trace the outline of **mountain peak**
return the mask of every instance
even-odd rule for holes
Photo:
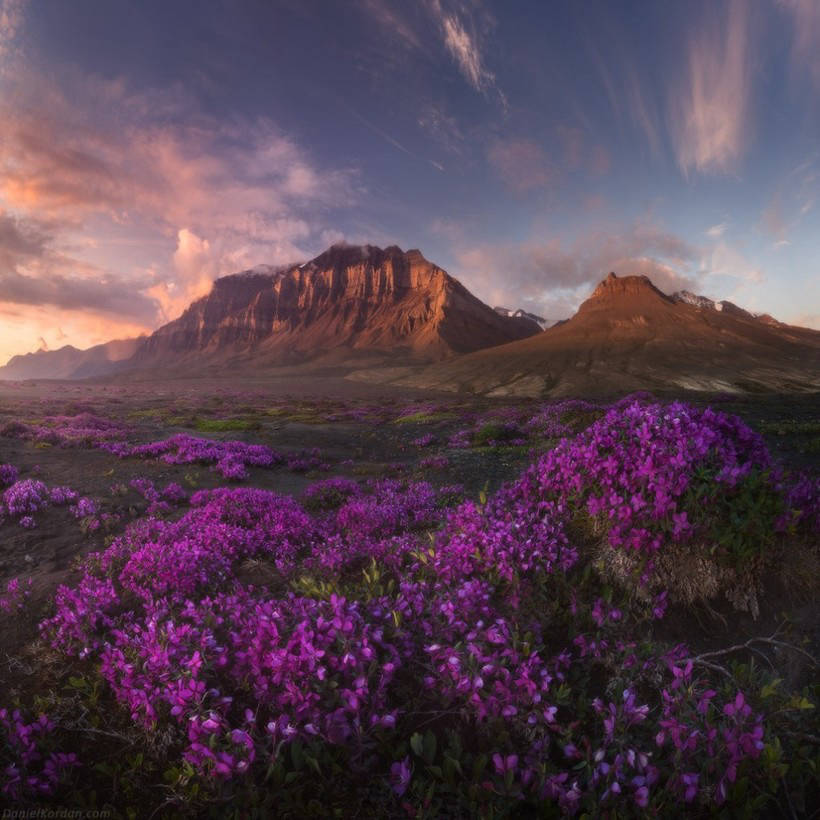
[[[620,277],[611,271],[606,278],[599,283],[591,295],[580,307],[579,311],[606,309],[618,306],[638,306],[645,303],[651,303],[659,301],[671,302],[670,298],[663,293],[644,275],[631,275]]]

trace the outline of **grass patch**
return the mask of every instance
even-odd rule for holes
[[[166,410],[159,408],[151,408],[147,409],[135,410],[128,413],[127,418],[131,420],[139,420],[143,419],[158,420],[165,418],[166,414]]]
[[[449,421],[459,417],[455,414],[450,412],[428,413],[421,412],[414,414],[398,418],[394,420],[393,424],[406,424],[411,423],[426,424],[441,421]]]
[[[793,420],[786,420],[784,421],[763,421],[758,426],[761,433],[783,436],[790,435],[805,435],[820,434],[820,420],[803,421]]]
[[[237,432],[253,430],[258,430],[261,426],[259,421],[251,419],[234,418],[228,419],[205,419],[199,418],[194,421],[193,427],[198,431],[203,432]]]

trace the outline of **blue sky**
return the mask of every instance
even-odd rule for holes
[[[489,303],[528,309],[551,318],[565,318],[608,271],[648,274],[664,291],[685,287],[793,322],[820,327],[820,257],[817,239],[820,173],[820,4],[815,0],[740,0],[501,2],[434,0],[286,0],[282,2],[109,2],[0,0],[0,358],[42,347],[81,346],[152,330],[206,291],[214,277],[252,266],[305,260],[337,241],[419,248]]]

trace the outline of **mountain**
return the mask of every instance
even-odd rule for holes
[[[497,306],[493,308],[498,314],[509,318],[520,319],[535,322],[543,330],[556,324],[561,320],[547,319],[532,313],[519,309],[513,311],[504,307]]]
[[[120,368],[135,352],[141,341],[137,339],[114,340],[82,350],[70,345],[51,351],[44,350],[12,357],[6,365],[0,368],[0,380],[53,379],[76,379],[97,377],[108,375]]]
[[[766,317],[757,317],[727,302],[717,304],[693,294],[666,296],[644,276],[618,277],[613,273],[600,283],[573,317],[530,338],[430,366],[396,382],[407,386],[486,393],[492,395],[558,396],[611,393],[637,389],[683,389],[736,392],[820,390],[820,331],[788,326]]]
[[[418,250],[403,251],[397,247],[351,246],[343,244],[334,246],[307,263],[261,272],[249,271],[217,279],[210,293],[190,305],[179,318],[158,329],[140,345],[129,365],[140,369],[158,367],[251,367],[295,363],[311,359],[339,361],[353,354],[387,354],[417,361],[432,361],[521,339],[541,331],[536,321],[500,316],[439,267],[426,260]]]

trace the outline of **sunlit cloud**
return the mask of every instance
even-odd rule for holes
[[[481,54],[471,36],[455,16],[444,15],[442,19],[445,40],[445,44],[465,77],[477,91],[481,91],[494,79],[492,74],[483,67]]]
[[[319,169],[292,139],[268,120],[218,121],[203,114],[177,88],[161,92],[131,93],[124,82],[74,74],[71,101],[53,84],[33,75],[18,77],[0,103],[0,305],[52,305],[64,311],[85,310],[109,317],[122,316],[123,326],[146,328],[172,317],[208,288],[213,278],[263,262],[275,264],[306,258],[306,248],[316,249],[322,232],[333,227],[317,221],[317,215],[350,204],[356,195],[353,170]],[[111,250],[108,269],[98,261],[108,243],[105,226],[138,233],[140,246],[148,248],[155,239],[173,255],[160,260],[150,272],[130,269]],[[88,264],[83,255],[93,251],[97,262]]]
[[[466,6],[451,7],[446,0],[429,0],[428,5],[439,27],[445,48],[464,78],[475,91],[485,93],[493,91],[497,94],[502,104],[506,107],[506,98],[497,85],[495,75],[486,65],[486,56],[482,46],[482,29],[490,27],[492,19],[479,3],[475,3],[472,14]]]
[[[0,70],[2,70],[4,59],[13,51],[16,39],[23,26],[26,0],[0,0]]]
[[[673,92],[670,120],[670,133],[676,148],[678,163],[683,172],[722,173],[731,171],[741,156],[748,137],[751,82],[750,5],[740,0],[730,0],[724,20],[714,16],[707,20],[690,43],[683,84]]]
[[[0,322],[4,330],[0,335],[0,364],[5,364],[13,355],[38,350],[44,341],[48,349],[54,350],[68,344],[84,348],[116,339],[135,338],[153,329],[151,325],[123,317],[113,317],[84,311],[68,310],[48,305],[24,306],[0,303]]]
[[[700,264],[701,250],[652,222],[638,221],[619,230],[590,230],[569,245],[557,238],[521,243],[485,243],[456,250],[458,277],[486,301],[514,308],[526,305],[536,313],[551,319],[567,318],[594,287],[612,269],[620,275],[647,275],[661,291],[669,293],[683,289],[697,289],[701,280]],[[555,310],[563,304],[565,311],[556,315]]]
[[[706,235],[712,238],[718,238],[722,236],[725,232],[729,223],[723,222],[712,226],[705,231]]]

